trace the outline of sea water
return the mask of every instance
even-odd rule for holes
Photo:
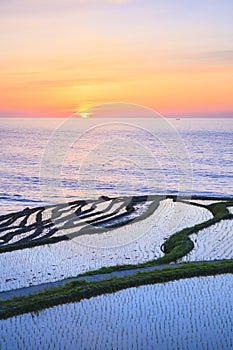
[[[39,205],[74,200],[78,198],[97,198],[102,195],[113,196],[155,194],[176,194],[218,196],[232,196],[233,180],[233,119],[197,119],[183,118],[179,120],[173,119],[163,120],[163,127],[155,120],[139,120],[133,118],[121,120],[97,119],[77,119],[71,123],[64,119],[44,118],[13,118],[5,119],[1,118],[0,123],[0,144],[1,150],[0,183],[1,214]]]

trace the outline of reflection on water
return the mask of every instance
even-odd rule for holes
[[[138,127],[132,118],[117,124],[104,125],[112,120],[100,119],[77,120],[75,129],[66,124],[57,130],[58,140],[53,153],[54,157],[65,154],[61,165],[56,167],[56,163],[52,158],[46,165],[50,172],[46,174],[47,180],[52,184],[61,183],[62,194],[64,198],[89,197],[141,194],[179,193],[184,192],[190,194],[232,195],[233,179],[233,119],[193,119],[169,120],[170,124],[174,126],[174,133],[168,129],[164,129],[152,119],[141,122],[142,128]],[[35,206],[42,201],[40,183],[40,177],[44,176],[40,171],[40,165],[48,142],[56,127],[64,121],[60,119],[1,119],[0,133],[1,137],[0,142],[2,151],[0,172],[1,180],[0,194],[1,198],[1,212],[3,213],[29,206]],[[47,199],[51,202],[56,202],[61,200],[53,188],[50,194],[48,188]],[[189,166],[192,171],[192,178],[188,179],[183,166],[185,162],[190,162]],[[187,148],[190,160],[183,154]]]

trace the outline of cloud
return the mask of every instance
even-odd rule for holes
[[[33,115],[27,112],[18,110],[0,110],[0,118],[10,118],[19,117],[24,118],[33,117]]]
[[[221,63],[233,63],[233,50],[218,50],[220,51],[215,51],[209,52],[202,54],[200,54],[199,58],[204,61],[206,61],[210,63],[212,62]]]
[[[30,85],[40,87],[38,86],[50,88],[63,87],[82,87],[89,86],[87,87],[93,86],[111,83],[115,83],[120,82],[127,80],[127,81],[135,79],[133,74],[110,74],[109,76],[105,75],[106,76],[85,76],[74,79],[40,79],[29,82]]]
[[[192,53],[188,55],[184,55],[185,60],[186,60],[198,63],[207,64],[233,64],[233,50],[216,50],[214,51],[198,52]]]
[[[31,81],[33,82],[29,83],[35,86],[55,87],[80,86],[91,85],[95,85],[103,83],[112,82],[112,78],[108,78],[88,77],[81,77],[83,78],[73,79],[67,79],[41,80]]]

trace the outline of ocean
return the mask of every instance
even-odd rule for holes
[[[0,187],[1,207],[1,214],[19,210],[28,207],[32,207],[84,198],[97,198],[102,195],[110,197],[114,196],[158,194],[198,195],[232,197],[233,179],[233,119],[193,119],[189,118],[160,120],[149,118],[145,120],[138,118],[120,119],[66,119],[38,118],[34,119],[24,118],[0,119],[1,166],[0,171],[1,183]]]

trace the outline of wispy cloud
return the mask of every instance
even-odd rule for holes
[[[121,83],[125,81],[129,82],[134,80],[137,78],[134,71],[131,72],[123,70],[118,72],[110,71],[102,71],[97,75],[83,75],[83,76],[78,73],[72,75],[76,75],[76,78],[64,78],[58,76],[56,79],[47,79],[39,78],[32,81],[28,80],[27,84],[32,87],[41,88],[39,87],[50,88],[82,87],[89,86],[87,87],[104,85],[108,84]]]
[[[181,61],[181,59],[184,63],[201,64],[206,64],[210,65],[215,64],[233,64],[233,50],[229,49],[230,50],[220,50],[204,51],[200,51],[200,50],[188,53],[187,52],[179,53],[174,53],[173,58],[176,61]]]
[[[231,50],[224,50],[212,51],[201,53],[198,54],[197,57],[200,61],[208,63],[208,64],[213,63],[229,63],[233,64],[233,49]]]
[[[30,82],[30,85],[35,86],[41,86],[54,88],[55,87],[67,87],[74,86],[97,85],[116,81],[120,81],[123,79],[119,77],[112,78],[114,77],[110,76],[112,77],[96,77],[92,76],[94,77],[83,77],[75,79],[66,79],[46,80],[37,80]]]
[[[32,114],[27,113],[29,112],[18,110],[0,110],[0,118],[12,118],[17,117],[22,118],[27,117],[25,118],[31,117],[34,115]]]

